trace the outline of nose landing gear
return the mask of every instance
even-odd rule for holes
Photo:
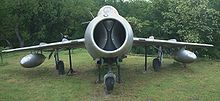
[[[108,94],[109,94],[113,91],[115,83],[116,83],[116,80],[119,84],[121,81],[120,72],[120,68],[118,59],[116,58],[113,58],[109,59],[101,59],[98,61],[97,62],[98,72],[99,70],[98,75],[98,80],[95,82],[100,83],[101,81],[101,70],[100,72],[101,67],[103,67],[104,62],[106,62],[108,66],[108,70],[109,69],[107,74],[104,75],[104,83],[105,93]],[[113,63],[115,63],[117,67],[117,77],[116,79],[116,75],[112,72]]]
[[[107,94],[110,94],[114,87],[115,81],[116,81],[116,77],[115,74],[114,74],[111,72],[107,73],[104,77],[104,81],[105,89]]]

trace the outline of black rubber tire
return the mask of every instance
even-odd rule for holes
[[[57,63],[58,69],[58,74],[60,75],[64,75],[65,73],[64,66],[64,62],[62,61],[58,61],[58,65]]]
[[[109,92],[113,90],[114,86],[114,84],[115,82],[113,77],[107,77],[105,81],[106,88],[107,92]]]
[[[56,66],[56,70],[58,70],[59,66],[58,68],[58,61],[55,66]]]
[[[161,62],[158,58],[154,58],[156,59],[153,59],[153,67],[154,71],[159,71],[161,66]]]

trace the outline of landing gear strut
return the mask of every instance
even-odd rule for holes
[[[145,74],[148,70],[147,61],[147,46],[145,46],[145,63],[144,72]]]
[[[160,45],[158,49],[157,47],[158,51],[158,54],[157,58],[153,59],[153,67],[154,71],[157,71],[155,72],[159,71],[162,63],[163,55],[162,48]]]
[[[67,73],[67,75],[72,75],[77,72],[73,70],[72,65],[71,50],[72,49],[68,49],[69,53],[69,61],[70,67]]]
[[[98,79],[97,79],[96,83],[101,83],[101,69],[104,63],[104,61],[101,57],[101,59],[97,61],[96,65],[98,68]]]
[[[104,79],[105,91],[107,94],[111,93],[112,89],[113,90],[115,82],[117,81],[119,83],[121,82],[120,67],[118,59],[119,60],[118,58],[113,58],[107,59],[101,58],[101,59],[97,61],[98,73],[98,81],[97,79],[96,83],[101,83],[101,67],[103,67],[104,62],[106,62],[108,66],[108,73],[104,75]],[[117,69],[117,78],[116,76],[112,71],[113,63],[116,63]]]
[[[120,70],[120,65],[118,60],[118,58],[116,62],[117,70],[117,82],[120,83],[121,83],[121,79]]]

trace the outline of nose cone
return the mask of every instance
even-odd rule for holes
[[[197,57],[194,53],[190,51],[186,50],[187,51],[188,51],[188,58],[193,61],[194,61],[198,58]]]

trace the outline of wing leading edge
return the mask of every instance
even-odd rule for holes
[[[187,46],[202,47],[213,47],[213,45],[209,44],[192,43],[182,42],[178,42],[174,39],[168,40],[163,40],[155,39],[152,37],[148,37],[150,38],[133,38],[135,46],[136,45],[153,45],[168,46],[184,46],[182,47]]]
[[[85,40],[83,37],[82,39],[70,40],[68,40],[60,42],[48,43],[49,44],[45,43],[39,45],[26,47],[11,49],[1,51],[4,53],[19,51],[32,50],[40,50],[49,49],[53,49],[68,48],[75,48],[82,47],[84,44],[84,40]]]

